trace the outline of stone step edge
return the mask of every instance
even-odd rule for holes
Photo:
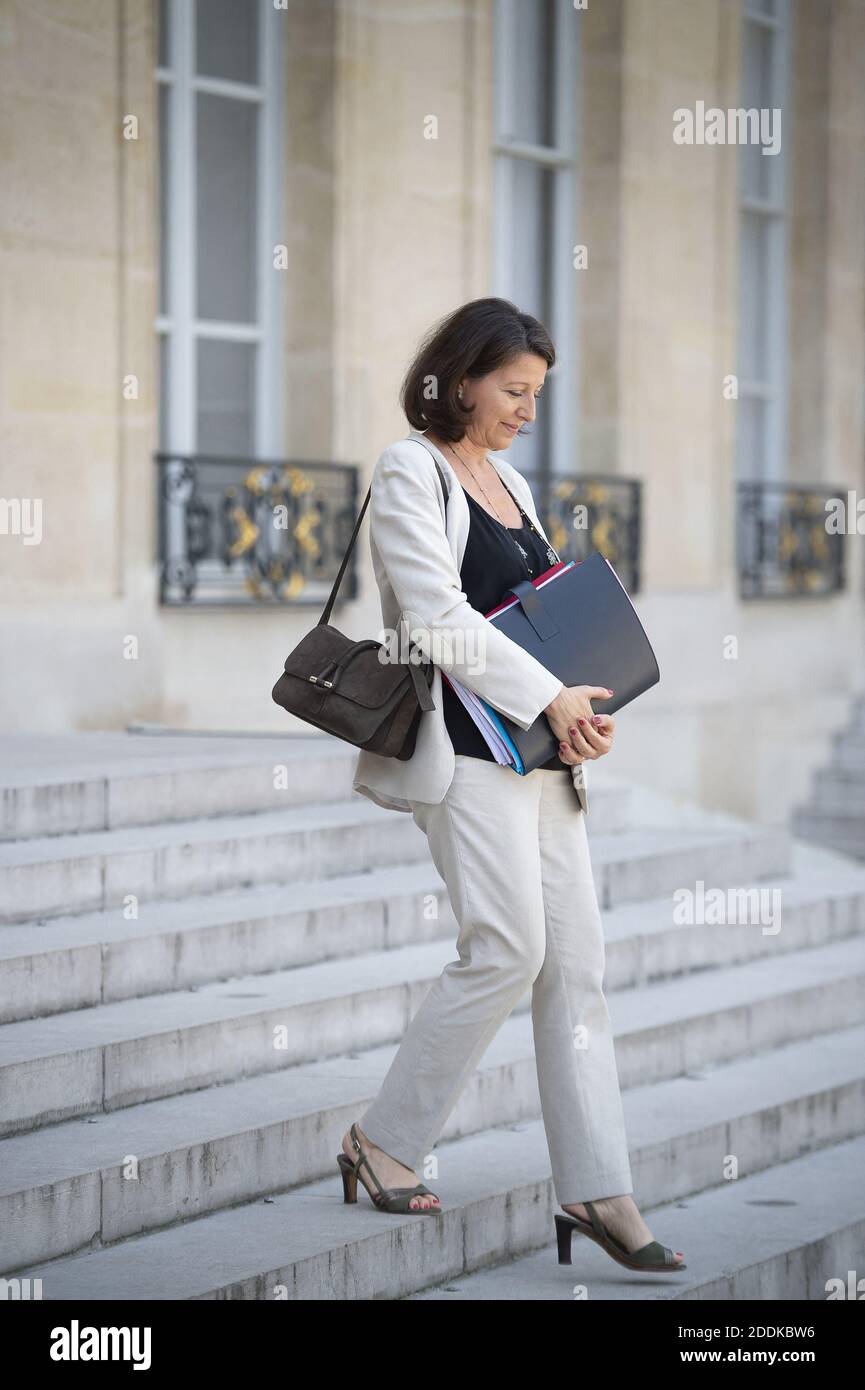
[[[726,1182],[679,1201],[656,1206],[644,1212],[656,1237],[683,1250],[688,1269],[678,1274],[651,1276],[652,1284],[613,1262],[603,1251],[575,1233],[572,1239],[572,1266],[558,1266],[554,1234],[535,1249],[444,1280],[404,1297],[405,1301],[524,1301],[530,1288],[538,1298],[572,1300],[577,1293],[596,1301],[690,1300],[744,1302],[774,1308],[778,1301],[861,1300],[862,1252],[865,1247],[865,1218],[859,1174],[865,1167],[865,1139],[858,1137],[775,1164],[735,1182]],[[696,1361],[706,1342],[693,1341]],[[772,1313],[776,1322],[787,1326],[792,1319]]]
[[[107,893],[131,892],[131,884],[149,901],[175,900],[185,878],[190,896],[200,896],[204,873],[213,872],[214,892],[255,884],[276,888],[287,882],[274,866],[273,845],[278,842],[287,854],[320,853],[326,861],[322,877],[340,878],[340,866],[333,862],[335,837],[349,830],[358,837],[350,841],[355,861],[364,845],[373,862],[399,854],[403,862],[415,860],[426,843],[410,817],[403,816],[381,843],[375,838],[380,823],[368,813],[317,827],[292,825],[283,812],[243,819],[253,823],[242,836],[233,831],[221,841],[207,822],[196,823],[196,836],[136,846],[112,836],[108,854],[85,851],[77,858],[60,856],[18,864],[0,862],[0,885],[7,874],[18,905],[0,913],[6,927],[25,922],[54,920],[64,913],[61,904],[68,901],[68,883],[76,884],[75,905],[79,913],[103,910]],[[695,877],[694,858],[711,881],[730,885],[735,863],[751,877],[790,876],[794,842],[785,831],[744,826],[742,830],[641,828],[626,832],[612,830],[591,836],[592,857],[600,904],[646,896],[652,891],[650,875]],[[272,853],[254,872],[243,857],[259,851],[264,842]],[[29,841],[13,848],[30,852],[37,842]],[[36,892],[39,905],[28,906],[27,893]],[[313,837],[319,832],[326,836],[319,845]]]
[[[206,817],[148,825],[131,825],[112,829],[0,842],[0,871],[155,850],[166,847],[177,848],[183,844],[203,844],[250,838],[262,834],[327,830],[354,825],[381,824],[383,828],[398,814],[404,822],[411,820],[405,813],[385,811],[365,798],[338,800],[300,807],[293,805],[233,815]]]
[[[307,971],[315,967],[364,958],[374,952],[395,952],[455,940],[457,928],[446,890],[430,860],[293,886],[291,907],[285,906],[286,889],[260,888],[184,900],[166,900],[164,920],[160,902],[152,904],[153,921],[123,922],[117,913],[94,913],[15,928],[0,930],[0,962],[5,965],[9,986],[0,999],[0,1028],[134,999],[141,1000],[163,994],[179,994],[238,979],[264,980],[276,970]],[[839,876],[835,873],[801,874],[793,878],[756,881],[739,886],[736,893],[783,893],[783,954],[858,935],[857,921],[865,928],[865,872]],[[773,948],[769,941],[752,943],[740,935],[750,927],[730,919],[738,935],[722,958],[703,959],[701,948],[709,924],[674,922],[669,894],[620,904],[604,910],[604,936],[609,959],[627,948],[647,949],[666,940],[675,954],[678,939],[688,948],[682,957],[685,975],[702,968],[723,969],[761,959]],[[156,942],[167,955],[164,976],[187,943],[193,943],[201,932],[201,960],[178,979],[153,978],[150,986],[135,992],[107,989],[109,965],[117,972],[126,953],[149,949],[145,943]],[[310,952],[291,959],[292,941],[306,932],[309,915],[342,910],[380,913],[370,928],[364,928],[348,946],[343,935],[339,951]],[[284,961],[251,962],[256,968],[239,971],[231,958],[219,966],[206,955],[210,936],[241,930],[288,938]],[[78,982],[79,1002],[58,997],[38,1010],[14,986],[16,968],[30,973],[41,962]],[[393,905],[432,896],[439,902],[439,916],[419,938],[388,940],[394,930]],[[674,974],[637,966],[633,984],[661,982]],[[816,934],[809,925],[815,912],[825,918]],[[18,1000],[18,1017],[9,1017],[12,1000]],[[679,934],[699,932],[696,943]],[[96,967],[87,957],[98,950]],[[216,898],[222,911],[212,917]]]
[[[334,1117],[333,1130],[338,1130],[346,1109],[359,1113],[375,1095],[399,1044],[388,1044],[366,1052],[366,1075],[344,1078],[344,1095],[314,1108],[298,1106],[287,1115],[274,1095],[274,1080],[290,1094],[301,1081],[309,1091],[345,1063],[343,1058],[331,1059],[332,1064],[306,1063],[273,1077],[247,1077],[212,1088],[98,1113],[98,1133],[77,1119],[62,1121],[54,1126],[0,1138],[0,1173],[9,1173],[17,1163],[40,1173],[32,1187],[9,1181],[0,1183],[0,1202],[38,1190],[42,1195],[59,1184],[80,1179],[115,1168],[114,1155],[131,1147],[141,1163],[171,1155],[184,1164],[191,1149],[290,1125],[315,1122],[317,1132],[326,1132],[330,1116]],[[699,1079],[709,1093],[723,1091],[712,1103],[712,1123],[730,1123],[784,1105],[795,1104],[865,1080],[865,1027],[863,1023],[731,1059],[697,1073],[621,1088],[626,1109],[650,1108],[653,1118],[687,1112],[673,1104],[684,1083]],[[529,1014],[508,1017],[476,1068],[477,1082],[484,1090],[517,1065],[535,1061]],[[47,1139],[60,1143],[66,1167],[52,1176],[38,1160]],[[757,1112],[724,1102],[733,1080],[735,1095],[760,1094],[761,1108]],[[212,1116],[214,1099],[220,1099],[230,1116],[244,1115],[240,1129]],[[169,1149],[153,1145],[152,1136],[160,1132],[160,1124],[174,1128]],[[288,1190],[304,1187],[315,1178],[288,1184]],[[94,1144],[105,1146],[93,1164]],[[69,1158],[77,1149],[79,1156],[71,1166]],[[838,1064],[850,1054],[851,1065]],[[800,1083],[811,1067],[807,1085]],[[633,1117],[628,1120],[629,1132],[635,1127]],[[449,1142],[446,1132],[440,1142]]]
[[[383,810],[363,797],[299,807],[254,812],[238,816],[224,816],[108,830],[0,843],[0,871],[114,855],[145,852],[167,847],[176,849],[183,844],[204,844],[249,838],[262,834],[327,830],[352,825],[414,823],[409,813]],[[592,838],[592,854],[609,854],[615,841],[625,841],[637,851],[645,853],[641,840],[682,849],[731,845],[743,840],[786,846],[790,839],[788,831],[742,821],[741,826],[669,826],[636,825],[627,830],[614,831]]]
[[[155,898],[140,904],[142,915],[135,921],[125,921],[119,909],[104,909],[22,922],[8,922],[0,925],[0,960],[11,960],[72,949],[120,943],[265,921],[277,915],[286,918],[339,907],[367,905],[392,896],[401,898],[419,891],[448,893],[430,858],[423,858],[325,878],[220,889],[212,894],[192,894],[187,897]],[[147,914],[158,920],[146,921]]]
[[[126,922],[119,911],[106,909],[32,921],[4,923],[0,929],[0,960],[12,961],[71,950],[128,943],[139,940],[249,924],[276,916],[287,917],[345,906],[371,905],[390,895],[402,897],[435,891],[447,898],[447,889],[429,858],[375,867],[372,871],[351,873],[330,878],[224,889],[211,894],[194,894],[185,898],[150,899],[143,907],[160,920]],[[851,864],[842,877],[836,871],[802,872],[756,879],[711,890],[726,895],[781,892],[796,911],[828,901],[842,901],[865,894],[865,869]],[[604,928],[608,942],[639,934],[658,934],[667,928],[684,929],[684,924],[670,923],[671,895],[667,892],[644,899],[622,901],[604,909]],[[645,920],[645,927],[638,934],[635,919]],[[293,905],[284,906],[289,895]]]
[[[353,1207],[343,1205],[338,1174],[306,1187],[127,1239],[100,1250],[76,1254],[22,1269],[17,1277],[42,1280],[42,1299],[119,1299],[130,1285],[129,1299],[195,1300],[213,1298],[319,1300],[398,1299],[503,1260],[503,1256],[549,1248],[555,1262],[553,1213],[558,1209],[549,1174],[549,1158],[542,1122],[491,1130],[441,1146],[451,1200],[432,1216],[377,1213],[364,1192]],[[661,1220],[662,1206],[644,1206],[658,1239],[668,1238],[686,1253],[689,1269],[671,1276],[679,1295],[730,1278],[731,1202],[721,1198],[734,1191],[748,1232],[748,1257],[739,1270],[789,1256],[836,1232],[865,1232],[865,1136],[859,1136],[697,1194],[666,1209],[671,1221]],[[715,1253],[714,1268],[707,1271],[681,1217],[690,1210]],[[745,1204],[795,1190],[798,1194],[796,1221],[791,1224],[788,1210]],[[562,1268],[563,1288],[572,1289],[576,1271],[573,1266]],[[760,1259],[754,1260],[753,1232],[761,1225]],[[221,1268],[219,1279],[204,1277],[213,1268]]]
[[[113,790],[107,783],[70,781],[62,784],[0,786],[0,795],[6,802],[0,828],[0,846],[41,839],[49,841],[75,834],[106,834],[164,824],[179,824],[201,818],[217,820],[278,810],[284,802],[297,809],[298,801],[290,799],[296,788],[279,789],[271,786],[253,794],[242,783],[266,772],[272,780],[272,765],[249,764],[187,770],[134,774],[113,779],[117,787]],[[334,758],[314,761],[294,759],[303,769],[302,806],[330,805],[337,801],[369,804],[369,800],[352,790],[350,765],[343,769]],[[76,815],[67,806],[53,818],[60,828],[46,828],[35,823],[37,812],[25,804],[48,791],[69,801],[77,792],[81,804]],[[207,801],[211,790],[206,786],[175,789],[171,795],[163,795],[158,783],[197,779],[241,779],[241,791],[235,793],[239,805],[232,805],[233,794],[229,788],[219,793],[212,811]],[[604,785],[594,790],[594,805],[602,803],[627,805],[632,795],[631,787]],[[151,800],[164,802],[142,814],[113,803],[129,797],[133,792],[145,791]],[[333,794],[316,799],[315,786],[324,784]],[[51,821],[50,814],[42,813],[42,820]],[[16,834],[16,816],[21,827]],[[12,801],[22,802],[18,810]]]
[[[332,1005],[370,993],[380,994],[383,988],[427,990],[443,969],[446,943],[444,939],[260,975],[240,976],[195,989],[127,999],[1,1026],[0,1041],[8,1051],[0,1059],[0,1077],[7,1068],[47,1061],[53,1057],[131,1044],[183,1031],[247,1022],[252,1018],[326,1004]],[[608,998],[620,1010],[627,1006],[628,997],[657,1000],[665,990],[673,1000],[691,998],[710,976],[714,993],[728,984],[735,985],[735,1007],[742,1007],[741,988],[751,1004],[774,1000],[801,990],[798,981],[774,979],[772,957],[764,957],[609,992]],[[858,934],[815,947],[805,947],[784,954],[787,973],[807,963],[809,976],[822,964],[829,980],[865,970],[865,939]],[[268,999],[257,997],[248,1009],[237,1009],[237,998],[225,998],[225,1007],[190,1017],[191,994],[204,999],[227,986],[242,993],[247,983],[259,990],[268,982],[274,991]],[[155,1001],[167,1007],[157,1022],[146,1023]],[[665,1026],[694,1016],[684,1008],[665,1020]],[[528,990],[516,1007],[522,1010],[531,1004]],[[45,1048],[45,1030],[54,1034],[52,1046]],[[297,991],[298,978],[305,978],[306,992]],[[62,1029],[72,1027],[73,1040],[62,1036]],[[91,1034],[76,1042],[73,1035],[79,1031]],[[8,1049],[18,1043],[17,1055],[10,1059]],[[123,1026],[111,1028],[117,1019]]]

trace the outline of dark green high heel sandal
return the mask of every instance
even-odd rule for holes
[[[665,1272],[678,1271],[687,1268],[685,1263],[677,1261],[671,1249],[656,1241],[652,1241],[635,1251],[629,1252],[606,1229],[591,1201],[582,1202],[591,1217],[591,1225],[568,1213],[555,1213],[559,1264],[571,1264],[571,1240],[575,1229],[597,1243],[616,1261],[627,1268],[642,1272]]]
[[[353,1203],[357,1202],[357,1185],[360,1169],[366,1167],[377,1189],[374,1193],[362,1182],[376,1208],[394,1214],[440,1214],[441,1205],[412,1208],[409,1204],[414,1197],[425,1195],[439,1199],[422,1182],[411,1188],[384,1189],[373,1169],[366,1154],[362,1150],[357,1136],[356,1125],[352,1124],[350,1131],[352,1143],[359,1156],[355,1161],[343,1152],[336,1156],[343,1182],[344,1203]]]

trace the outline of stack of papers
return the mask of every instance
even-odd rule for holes
[[[497,763],[515,767],[521,774],[524,770],[521,757],[515,745],[506,731],[495,711],[474,692],[468,689],[442,671],[442,679],[447,681],[466,709],[483,736]]]

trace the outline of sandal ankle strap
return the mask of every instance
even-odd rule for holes
[[[366,1154],[363,1153],[357,1136],[356,1127],[356,1123],[353,1123],[350,1129],[350,1135],[353,1144],[360,1156],[354,1164],[356,1173],[364,1166],[371,1177],[380,1195],[384,1194],[385,1190],[373,1169]]]

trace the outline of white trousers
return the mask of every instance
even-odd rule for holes
[[[433,861],[446,886],[459,929],[456,947],[459,959],[448,963],[413,1017],[378,1094],[359,1122],[362,1132],[380,1148],[414,1170],[427,1155],[485,1050],[526,989],[532,989],[532,1020],[539,1091],[557,1201],[563,1205],[633,1192],[610,1017],[602,987],[605,958],[603,931],[590,860],[585,821],[569,773],[539,769],[523,777],[496,763],[457,753],[453,780],[441,804],[411,802],[414,821],[426,833]]]

